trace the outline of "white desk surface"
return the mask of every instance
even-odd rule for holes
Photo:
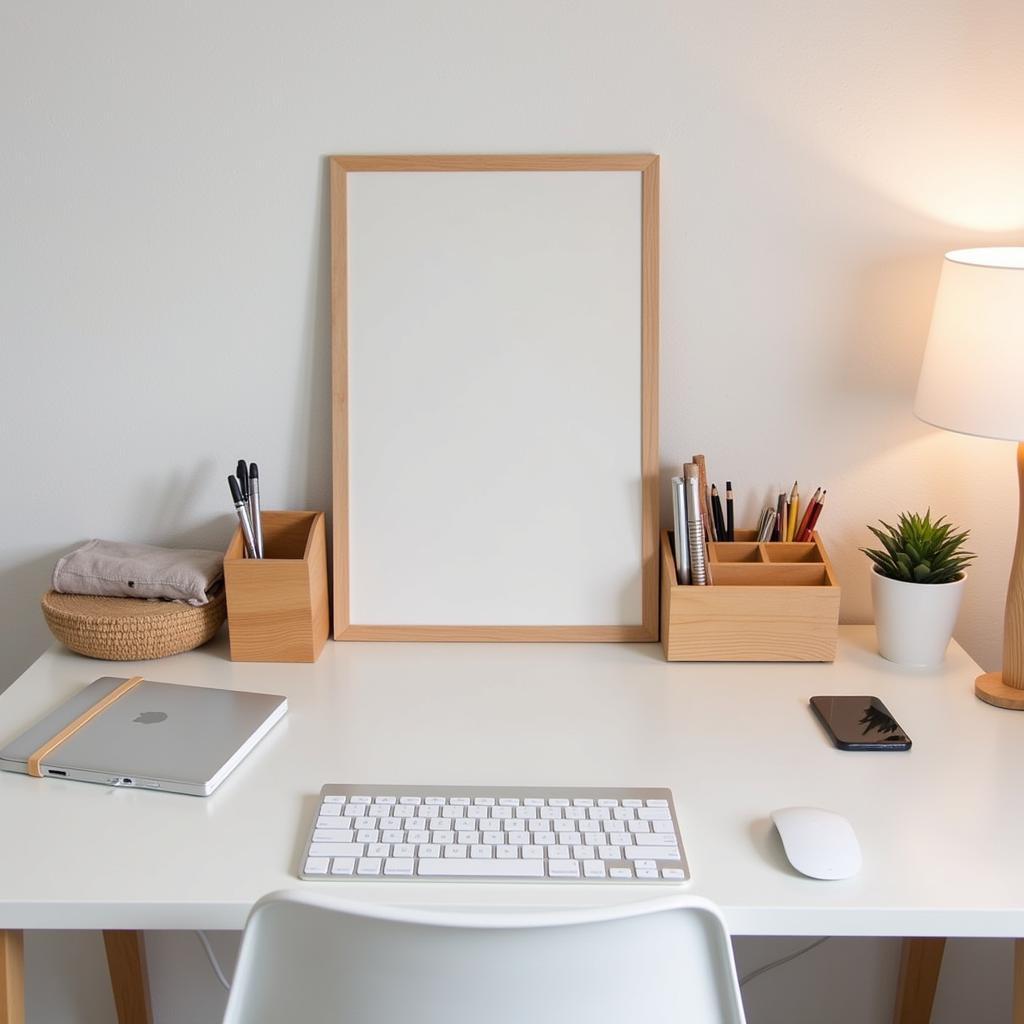
[[[0,697],[0,746],[77,689],[102,674],[146,674],[158,680],[284,693],[291,711],[212,797],[207,799],[0,774],[0,928],[241,928],[253,901],[270,890],[314,884],[365,901],[452,906],[575,906],[649,898],[665,891],[644,886],[331,882],[298,882],[295,872],[322,782],[670,786],[674,794],[694,879],[687,888],[720,904],[735,934],[1024,936],[1024,825],[1018,781],[1024,776],[1024,715],[992,708],[972,696],[977,667],[956,644],[938,673],[901,669],[877,657],[872,627],[843,627],[836,664],[667,664],[658,645],[441,645],[329,643],[315,666],[230,663],[223,637],[197,652],[158,662],[115,664],[82,659],[55,645]],[[790,869],[767,814],[791,803],[824,806],[848,816],[860,836],[865,863],[858,877],[840,882],[812,881]],[[834,750],[806,704],[815,693],[880,695],[915,742],[910,753],[853,753]]]

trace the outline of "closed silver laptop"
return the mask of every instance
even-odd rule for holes
[[[45,757],[40,768],[44,776],[117,786],[141,788],[204,796],[212,793],[287,711],[287,700],[282,696],[157,682],[146,679],[95,716]],[[98,678],[0,751],[0,768],[26,774],[28,757],[69,724],[126,680],[122,677]]]

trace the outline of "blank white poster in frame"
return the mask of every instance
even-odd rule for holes
[[[658,157],[645,154],[560,156],[331,156],[332,327],[333,613],[335,640],[436,641],[650,641],[658,639],[657,490],[658,468]]]

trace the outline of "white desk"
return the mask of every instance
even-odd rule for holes
[[[1024,716],[989,707],[972,696],[977,666],[954,644],[941,672],[925,673],[897,668],[876,656],[872,627],[845,627],[836,664],[667,664],[657,645],[439,645],[330,643],[315,666],[232,664],[223,638],[194,653],[158,662],[114,664],[82,659],[55,645],[0,697],[0,745],[97,675],[142,673],[159,680],[287,694],[291,711],[217,792],[207,799],[0,774],[4,842],[0,843],[0,929],[241,929],[253,901],[270,890],[317,884],[366,901],[455,906],[573,906],[648,898],[653,891],[642,886],[526,885],[297,881],[296,869],[319,787],[329,781],[516,785],[655,785],[673,788],[693,876],[689,889],[721,905],[734,935],[1024,936],[1024,816],[1018,814],[1017,782],[1024,774]],[[785,804],[819,804],[851,819],[863,846],[864,866],[857,878],[839,882],[810,881],[789,868],[767,814]],[[847,753],[833,748],[806,705],[814,693],[876,694],[884,700],[915,741],[911,753]]]

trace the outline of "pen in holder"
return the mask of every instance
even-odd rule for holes
[[[325,520],[323,512],[263,511],[262,516],[264,558],[244,558],[245,541],[240,527],[236,529],[224,558],[224,571],[231,660],[251,662],[314,662],[320,654],[329,632]]]

